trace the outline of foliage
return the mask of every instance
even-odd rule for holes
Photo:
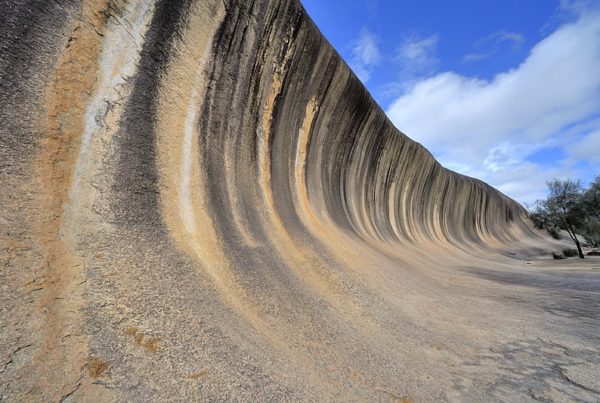
[[[600,174],[591,184],[589,188],[585,193],[583,202],[585,210],[587,214],[586,220],[581,233],[589,245],[595,247],[600,247]]]
[[[594,247],[600,247],[600,220],[591,216],[586,222],[582,230],[581,229],[581,234],[587,242],[589,246]]]
[[[585,205],[587,200],[580,181],[564,180],[555,179],[547,183],[549,194],[546,200],[541,200],[537,201],[533,211],[530,216],[536,227],[545,229],[551,234],[556,237],[561,230],[566,231],[575,244],[580,258],[584,258],[583,252],[578,238],[577,233],[584,229],[589,217],[588,211]]]
[[[591,184],[589,188],[585,193],[584,198],[584,206],[589,215],[596,219],[600,222],[600,176],[599,174]]]

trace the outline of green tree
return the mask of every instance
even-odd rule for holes
[[[586,211],[592,216],[596,218],[600,219],[600,175],[598,175],[594,181],[590,185],[589,189],[585,193],[585,200],[584,200]]]
[[[566,231],[577,247],[579,257],[583,259],[584,257],[580,242],[577,236],[577,231],[581,231],[584,228],[588,214],[586,210],[584,192],[580,181],[564,180],[555,179],[547,183],[549,194],[546,200],[538,200],[530,217],[534,223],[539,228],[545,228],[550,234],[557,235],[560,230]]]
[[[591,184],[589,188],[584,195],[584,208],[587,215],[582,233],[587,242],[592,246],[596,247],[600,246],[600,174]]]

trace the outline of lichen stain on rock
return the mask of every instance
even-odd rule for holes
[[[96,357],[91,357],[88,362],[86,368],[88,374],[92,377],[97,378],[101,376],[106,372],[109,367],[109,364],[101,359]]]
[[[136,344],[144,348],[151,353],[154,354],[159,351],[160,347],[160,343],[161,339],[158,337],[148,337],[139,329],[134,326],[129,326],[124,330],[125,334],[129,336],[133,339]]]

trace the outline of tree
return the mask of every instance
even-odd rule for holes
[[[585,193],[583,202],[585,211],[587,215],[582,233],[587,242],[592,246],[596,247],[600,246],[600,174],[591,184],[589,188]]]
[[[594,181],[590,185],[589,189],[585,192],[584,199],[584,203],[586,210],[590,216],[592,216],[595,218],[600,219],[600,175],[598,175]]]
[[[577,247],[579,257],[583,259],[584,257],[580,242],[577,236],[577,231],[581,231],[585,226],[588,215],[585,207],[586,199],[580,181],[564,180],[555,179],[547,183],[549,194],[546,200],[538,200],[533,211],[530,216],[535,225],[539,228],[545,228],[549,233],[557,235],[560,230],[566,231]]]

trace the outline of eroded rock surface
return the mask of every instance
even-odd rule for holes
[[[425,149],[395,129],[353,73],[315,27],[297,0],[66,0],[62,1],[2,0],[0,18],[0,397],[1,401],[296,400],[333,401],[461,401],[598,400],[600,272],[589,270],[594,261],[566,270],[554,263],[531,265],[524,258],[542,251],[550,242],[532,230],[522,207],[485,183],[443,169]]]

